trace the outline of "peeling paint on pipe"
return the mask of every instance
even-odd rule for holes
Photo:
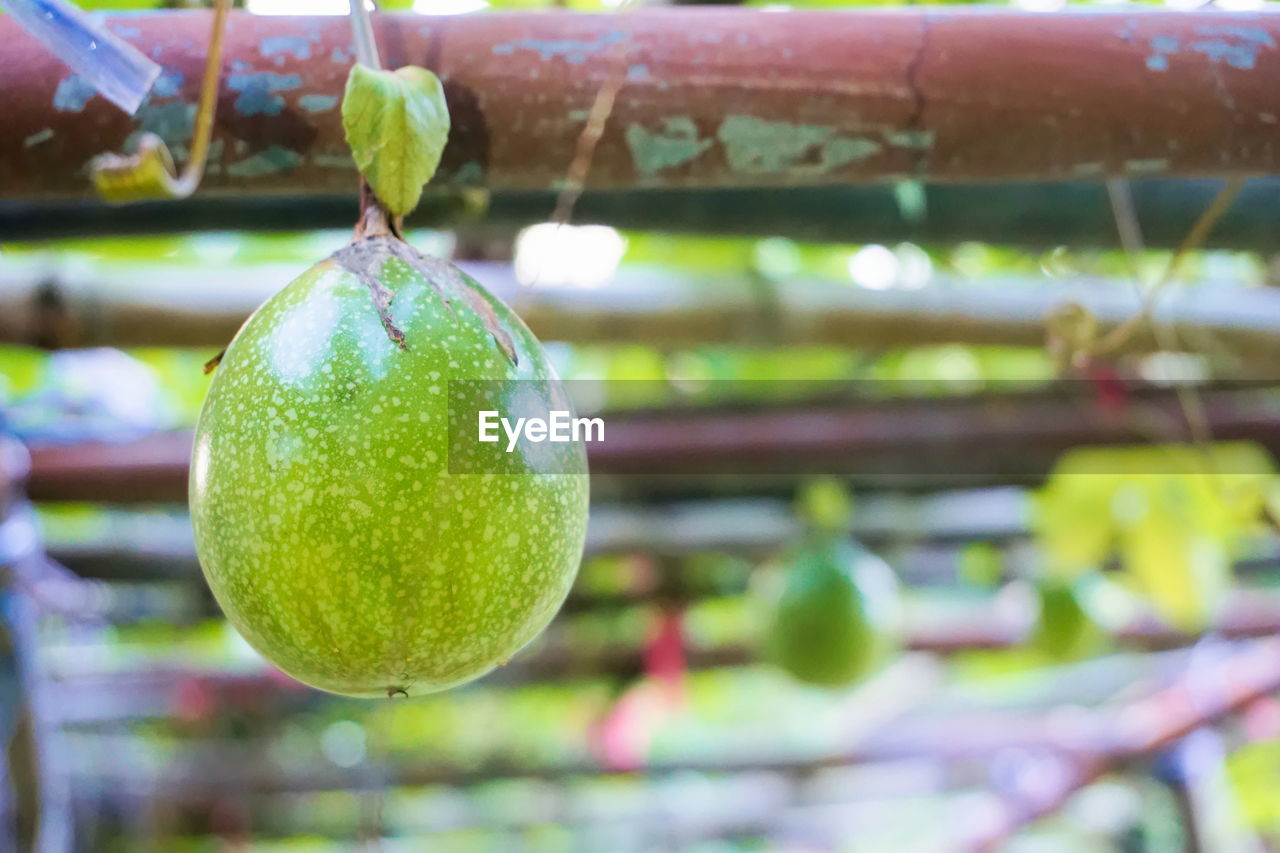
[[[750,9],[686,9],[628,11],[625,16],[540,12],[425,19],[414,15],[381,15],[376,22],[387,65],[421,64],[444,79],[455,123],[438,181],[485,185],[497,191],[550,190],[562,184],[596,94],[611,74],[624,72],[624,82],[594,155],[589,188],[715,188],[865,183],[913,177],[937,182],[1047,180],[1157,173],[1165,177],[1204,177],[1279,172],[1280,12],[1237,13],[1142,10],[1032,14],[1010,10],[928,9],[770,14]],[[234,12],[228,31],[228,58],[215,137],[221,146],[204,189],[259,196],[349,192],[354,178],[337,108],[351,56],[348,23],[341,18],[256,16]],[[0,195],[4,199],[75,197],[90,193],[83,166],[97,153],[119,150],[144,123],[165,120],[171,146],[182,148],[191,128],[176,120],[197,97],[209,18],[207,12],[160,12],[106,18],[165,68],[164,84],[151,97],[166,109],[132,119],[77,84],[62,65],[8,20],[0,19]]]

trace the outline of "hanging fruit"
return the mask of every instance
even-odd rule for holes
[[[439,79],[421,68],[378,71],[370,39],[362,40],[364,66],[353,67],[342,108],[349,143],[365,178],[361,218],[351,244],[304,272],[256,311],[224,352],[199,420],[191,468],[190,500],[196,544],[206,578],[230,622],[270,661],[303,682],[338,694],[373,696],[428,693],[475,679],[508,659],[547,625],[571,588],[582,551],[589,498],[582,441],[540,445],[537,453],[504,454],[496,444],[462,448],[450,423],[451,383],[485,381],[502,403],[519,396],[521,406],[566,409],[563,391],[540,343],[509,308],[448,262],[424,256],[403,240],[397,222],[413,208],[439,160],[448,131],[448,113]],[[503,463],[492,472],[473,463],[486,457]],[[473,462],[464,472],[452,467],[461,454]]]
[[[851,502],[842,484],[832,480],[819,480],[809,484],[800,496],[799,509],[808,529],[802,541],[779,561],[785,575],[780,590],[772,597],[764,656],[800,681],[826,687],[848,686],[878,669],[900,645],[900,604],[896,577],[888,564],[851,539],[847,531]]]
[[[1086,658],[1103,649],[1107,635],[1092,614],[1088,598],[1089,577],[1073,580],[1047,577],[1037,579],[1035,584],[1036,608],[1036,619],[1030,638],[1029,646],[1057,663]]]

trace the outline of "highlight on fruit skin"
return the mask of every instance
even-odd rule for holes
[[[844,534],[832,531],[814,532],[781,560],[785,573],[781,589],[773,595],[764,656],[799,681],[823,687],[846,687],[875,672],[901,645],[901,610],[897,580],[889,565]]]
[[[540,344],[509,308],[451,265],[419,255],[394,237],[361,240],[308,270],[259,308],[236,335],[217,370],[198,424],[189,490],[197,550],[208,582],[227,617],[259,652],[294,678],[327,691],[359,697],[429,693],[472,680],[503,663],[547,626],[568,593],[582,553],[589,492],[582,442],[540,445],[537,454],[514,453],[502,460],[504,473],[450,473],[449,380],[494,380],[518,383],[523,396],[563,392]]]

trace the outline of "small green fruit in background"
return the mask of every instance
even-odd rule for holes
[[[1034,589],[1036,598],[1037,616],[1029,645],[1053,660],[1062,662],[1086,658],[1100,651],[1105,644],[1106,633],[1095,620],[1088,605],[1087,585],[1091,579],[1087,577],[1071,580],[1052,577],[1037,579]]]
[[[957,575],[959,580],[966,585],[983,589],[993,589],[999,585],[1005,576],[1005,556],[1000,548],[989,542],[972,542],[965,545],[959,552],[957,563]]]
[[[772,610],[765,651],[768,659],[802,682],[827,687],[848,686],[876,670],[900,645],[901,613],[897,582],[892,569],[882,560],[842,534],[816,531],[783,560],[786,577]]]
[[[538,452],[503,454],[500,444],[482,445],[502,456],[502,473],[450,473],[449,380],[521,380],[519,394],[553,395],[561,390],[539,342],[506,306],[447,263],[422,256],[392,236],[359,240],[304,273],[261,307],[238,333],[218,368],[197,427],[189,497],[198,553],[210,586],[230,621],[260,653],[298,680],[332,692],[358,696],[429,693],[477,678],[508,659],[549,623],[570,589],[582,552],[589,497],[583,443],[538,444]]]

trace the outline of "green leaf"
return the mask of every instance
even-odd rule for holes
[[[1048,575],[1065,580],[1102,565],[1118,551],[1125,581],[1169,624],[1188,631],[1200,631],[1213,619],[1232,581],[1232,565],[1261,516],[1267,494],[1275,480],[1275,464],[1265,449],[1245,442],[1226,442],[1208,446],[1162,445],[1076,449],[1064,456],[1035,500],[1034,529],[1046,557]]]
[[[433,72],[411,66],[391,71],[373,70],[357,64],[350,70],[342,105],[344,130],[356,164],[380,201],[396,216],[406,215],[417,206],[424,185],[436,172],[449,133],[450,121],[442,85]]]

